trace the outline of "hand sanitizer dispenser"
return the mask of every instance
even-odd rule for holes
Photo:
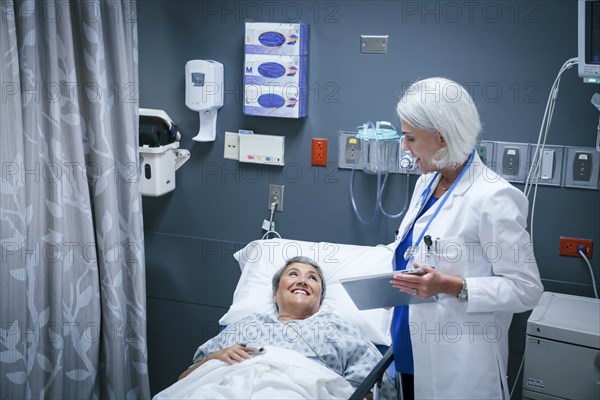
[[[186,91],[185,92],[185,103],[188,108],[199,113],[200,126],[198,134],[192,139],[201,142],[214,141],[216,136],[216,122],[218,109],[222,107],[224,95],[223,80],[224,76],[223,67],[221,63],[211,60],[191,60],[186,63],[185,70]]]

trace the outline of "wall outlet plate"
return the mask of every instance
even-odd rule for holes
[[[565,147],[565,153],[563,171],[565,187],[592,189],[598,189],[599,185],[599,176],[600,154],[595,148],[589,147]]]
[[[494,142],[490,141],[484,141],[482,140],[477,147],[477,151],[479,156],[484,164],[489,167],[494,165],[495,161]]]
[[[312,138],[311,165],[314,166],[320,166],[327,167],[327,157],[328,139],[318,138]]]
[[[536,183],[540,185],[561,186],[562,182],[563,166],[564,146],[546,145],[540,155],[540,166],[538,169],[537,176],[533,178],[532,183]],[[529,154],[528,158],[530,167],[534,161],[535,144],[529,144]]]
[[[338,168],[352,169],[358,159],[360,151],[360,141],[356,138],[357,134],[356,132],[352,132],[340,131],[338,135]],[[359,167],[357,164],[357,170]]]
[[[234,132],[225,132],[224,147],[224,158],[226,159],[239,160],[239,134]]]
[[[276,211],[281,212],[283,211],[284,189],[284,185],[280,185],[270,184],[269,187],[268,210],[271,211],[271,205],[275,202],[279,203],[276,206]]]
[[[388,45],[388,41],[389,35],[361,35],[361,53],[387,53]]]
[[[593,247],[593,241],[589,239],[575,238],[564,237],[560,237],[559,250],[559,255],[563,256],[582,257],[579,253],[579,249],[583,250],[582,251],[588,259],[592,259]]]
[[[528,154],[529,148],[529,144],[524,143],[506,142],[495,142],[495,161],[492,169],[505,178],[508,182],[524,183],[529,169]]]

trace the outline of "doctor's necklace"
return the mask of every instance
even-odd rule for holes
[[[472,162],[474,155],[474,150],[470,155],[464,166],[459,173],[457,177],[448,189],[450,190],[437,202],[437,206],[435,210],[418,238],[413,244],[409,246],[405,252],[404,257],[407,261],[414,256],[417,252],[421,241],[425,235],[429,227],[440,211],[446,201]],[[422,208],[427,200],[433,182],[435,182],[437,174],[429,183],[421,195],[422,200],[421,206]],[[439,185],[444,189],[444,186]],[[441,182],[441,178],[439,182]]]
[[[441,179],[439,180],[439,184],[440,188],[444,191],[447,191],[453,185],[456,180],[458,180],[461,175],[462,177],[462,172],[467,165],[469,164],[472,159],[471,155],[466,162],[461,166],[457,169],[458,173],[456,177],[452,180],[449,180],[446,176],[442,175]],[[447,179],[447,186],[444,186],[443,181]]]
[[[448,186],[443,186],[445,185],[441,182],[445,179],[446,179],[443,175],[439,182],[439,186],[445,191],[447,191],[458,178],[458,177],[451,181],[448,181]],[[462,173],[462,168],[461,171]],[[460,176],[460,173],[459,174]]]

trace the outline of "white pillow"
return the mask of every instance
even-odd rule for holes
[[[362,311],[357,309],[353,302],[339,281],[342,278],[370,275],[392,271],[393,250],[386,246],[373,247],[322,242],[321,243],[279,239],[253,241],[234,255],[241,267],[241,275],[234,293],[233,302],[227,313],[219,321],[221,325],[229,325],[253,313],[275,313],[276,309],[273,301],[272,280],[273,274],[284,265],[287,259],[297,256],[309,257],[318,263],[323,271],[326,282],[326,294],[321,309],[334,311],[342,317],[356,324],[374,344],[391,345],[390,329],[392,310],[379,309]]]

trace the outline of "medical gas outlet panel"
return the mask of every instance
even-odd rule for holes
[[[600,181],[600,154],[594,147],[581,147],[546,145],[535,160],[535,144],[512,142],[488,141],[481,141],[477,148],[477,152],[483,163],[487,165],[494,173],[503,177],[508,181],[514,183],[525,183],[533,163],[539,163],[536,176],[531,181],[540,185],[598,190]],[[359,157],[361,144],[357,137],[356,132],[341,131],[338,135],[338,169],[354,169],[361,170]],[[419,175],[419,171],[416,167],[409,169],[403,168],[399,159],[396,168],[392,173],[413,174]]]

